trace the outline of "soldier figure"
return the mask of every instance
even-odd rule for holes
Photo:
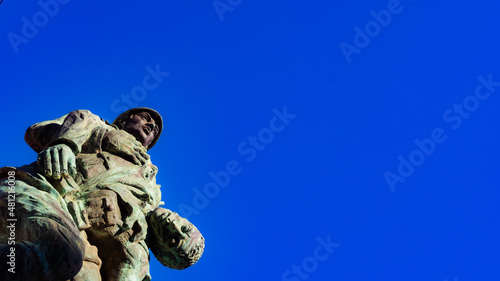
[[[155,111],[148,108],[135,108],[122,113],[111,125],[87,110],[74,111],[58,119],[35,124],[26,130],[25,141],[39,154],[36,162],[19,168],[5,167],[0,169],[0,267],[11,280],[124,280],[139,281],[150,280],[149,269],[149,248],[163,265],[176,269],[184,269],[195,263],[200,258],[204,248],[204,239],[196,227],[170,210],[159,207],[161,195],[159,186],[156,182],[157,167],[152,164],[147,153],[155,144],[162,132],[162,117]],[[16,274],[7,273],[4,260],[11,246],[7,244],[8,236],[6,232],[8,212],[7,207],[8,188],[7,177],[15,172],[16,214]]]

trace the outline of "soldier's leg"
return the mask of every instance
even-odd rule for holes
[[[98,255],[98,249],[94,246],[89,243],[87,235],[85,231],[80,231],[81,237],[84,241],[85,245],[85,254],[82,268],[78,274],[69,281],[100,281],[102,280],[100,272],[102,262]]]
[[[10,195],[6,179],[0,182],[0,263],[0,275],[6,273],[4,280],[65,280],[70,279],[78,273],[82,265],[85,247],[79,232],[70,215],[64,211],[56,198],[52,195],[18,180],[15,181],[15,207],[9,206],[9,194],[12,200],[12,192]],[[15,258],[15,274],[7,271],[11,266],[6,263],[11,259],[5,254],[10,252],[14,246]],[[9,245],[9,239],[12,235],[6,226],[14,226],[9,229],[14,229],[14,239],[15,245]],[[15,221],[8,221],[9,218],[15,218]]]
[[[102,232],[88,231],[90,243],[97,246],[99,253],[99,257],[102,261],[101,275],[103,281],[116,281],[120,280],[135,281],[148,281],[152,279],[149,273],[149,251],[145,241],[129,242],[132,231],[130,230],[115,236],[109,236]]]
[[[135,277],[137,281],[148,281],[152,279],[149,272],[149,251],[145,242],[143,241],[138,242],[128,243],[124,248],[126,260],[122,264],[119,271],[115,280],[121,280],[130,274],[131,274]]]

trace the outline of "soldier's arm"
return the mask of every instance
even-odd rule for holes
[[[25,141],[35,152],[39,153],[46,148],[49,143],[51,142],[56,134],[60,129],[63,122],[67,115],[65,115],[57,119],[46,121],[34,124],[27,129],[25,133]]]
[[[64,144],[70,147],[75,155],[78,155],[82,150],[83,145],[88,142],[93,133],[96,128],[105,126],[105,123],[96,115],[87,110],[77,110],[68,114],[53,138],[47,145],[51,146],[59,144]]]
[[[99,117],[86,110],[76,110],[67,115],[55,120],[38,123],[27,129],[25,136],[26,141],[39,155],[37,161],[39,167],[47,177],[52,177],[56,179],[73,173],[76,169],[75,160],[75,155],[79,154],[84,146],[95,142],[89,140],[97,128],[103,128],[107,126]],[[107,129],[101,130],[106,131]]]
[[[82,151],[82,147],[89,139],[96,128],[106,126],[104,122],[97,116],[86,110],[76,110],[60,118],[53,120],[41,122],[31,126],[26,131],[25,136],[25,140],[30,147],[36,152],[38,153],[50,146],[53,146],[59,144],[64,144],[70,147],[73,152],[77,155]]]

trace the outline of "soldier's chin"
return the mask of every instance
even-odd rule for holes
[[[140,130],[125,128],[124,130],[131,135],[139,142],[142,144],[145,138],[144,137],[144,133]]]
[[[194,264],[197,260],[196,261],[189,257],[188,257],[187,253],[183,253],[175,252],[171,250],[161,249],[162,250],[156,249],[151,249],[156,258],[161,264],[165,266],[173,269],[182,270],[187,268]]]
[[[200,243],[200,240],[203,239],[203,238],[200,232],[196,229],[196,230],[191,232],[189,235],[189,241],[182,247],[185,248],[185,251],[188,252],[193,248],[199,243]]]
[[[143,133],[145,132],[140,131],[139,132],[135,132],[131,134],[134,136],[136,140],[144,146],[144,140],[145,140],[147,136]]]
[[[160,245],[152,245],[151,249],[157,260],[165,266],[174,269],[182,270],[187,268],[196,263],[200,258],[203,252],[204,248],[204,239],[200,232],[199,236],[191,237],[195,239],[190,239],[189,245],[185,245],[179,248],[174,248],[166,247],[165,248],[166,244],[162,243],[164,247],[157,247]]]
[[[138,137],[136,137],[141,144],[145,142],[144,141],[147,137],[147,135],[142,131],[141,130]]]

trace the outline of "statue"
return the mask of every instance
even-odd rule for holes
[[[204,238],[195,226],[174,212],[160,207],[160,186],[156,184],[157,167],[152,164],[146,151],[153,147],[161,134],[163,123],[160,113],[148,108],[135,108],[122,113],[111,125],[87,110],[77,110],[55,120],[38,123],[27,129],[25,139],[29,146],[38,153],[37,162],[17,168],[5,167],[0,169],[0,274],[5,274],[5,280],[67,280],[75,281],[116,280],[143,281],[152,279],[149,273],[149,248],[163,265],[176,269],[185,269],[198,261],[204,251]]]

